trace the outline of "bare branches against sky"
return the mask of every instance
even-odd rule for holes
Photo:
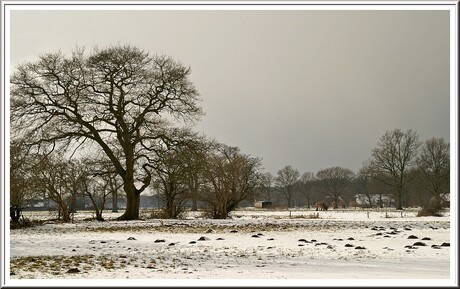
[[[419,133],[422,140],[440,136],[449,142],[450,122],[450,33],[449,10],[422,10],[415,6],[410,11],[395,8],[342,10],[343,6],[316,11],[305,5],[286,10],[266,10],[263,5],[237,11],[219,4],[209,11],[195,6],[188,6],[180,10],[157,10],[153,4],[149,9],[131,10],[119,7],[114,10],[74,10],[50,10],[46,9],[12,10],[10,16],[10,67],[35,59],[39,54],[59,50],[68,54],[78,46],[91,50],[95,46],[104,46],[120,43],[135,45],[146,51],[171,56],[192,69],[191,78],[203,99],[202,106],[206,114],[197,125],[198,130],[229,145],[239,146],[244,153],[263,158],[263,164],[267,171],[275,172],[286,165],[291,165],[302,171],[315,171],[335,165],[346,167],[356,172],[386,130],[399,129],[413,129]]]

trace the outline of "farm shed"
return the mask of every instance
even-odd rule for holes
[[[259,201],[255,203],[255,207],[258,208],[270,208],[272,206],[272,202],[268,201]]]

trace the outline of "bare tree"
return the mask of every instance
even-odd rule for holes
[[[372,150],[372,157],[371,164],[377,172],[376,176],[380,176],[379,180],[392,187],[395,189],[396,203],[396,209],[402,209],[402,199],[407,181],[407,177],[409,170],[413,168],[415,164],[415,160],[420,144],[418,134],[414,131],[410,129],[405,132],[399,129],[396,129],[392,131],[387,131],[380,139],[377,145],[377,147]]]
[[[295,184],[298,182],[300,175],[299,170],[295,169],[290,165],[288,165],[281,169],[277,172],[277,176],[275,179],[276,184],[280,187],[282,188],[282,193],[284,196],[287,202],[287,206],[290,207],[294,191],[293,189]]]
[[[111,193],[112,208],[112,212],[118,212],[119,191],[122,187],[123,186],[122,181],[119,180],[119,175],[114,174],[110,174],[106,177],[108,177],[108,181],[109,189]]]
[[[163,56],[152,56],[136,47],[130,46],[114,46],[96,50],[87,56],[83,50],[76,50],[70,58],[58,52],[42,55],[38,61],[20,65],[11,78],[11,120],[13,136],[21,136],[28,140],[28,144],[48,153],[58,148],[66,149],[70,153],[81,150],[85,145],[96,145],[111,162],[115,172],[122,178],[128,206],[120,219],[127,220],[139,219],[140,194],[151,184],[153,164],[157,151],[170,147],[181,141],[178,131],[166,121],[165,114],[190,123],[201,114],[201,110],[197,105],[198,93],[189,79],[190,69],[169,57]]]
[[[330,168],[324,169],[317,172],[316,176],[325,192],[334,200],[333,205],[334,209],[338,208],[339,203],[344,189],[348,186],[354,177],[354,173],[349,169],[335,166]]]
[[[165,155],[160,158],[160,163],[157,167],[155,180],[159,195],[164,205],[162,217],[165,218],[176,218],[184,211],[184,204],[187,199],[188,185],[186,174],[190,167],[187,164],[189,155],[185,148],[178,150],[170,150]]]
[[[374,204],[373,203],[372,195],[373,195],[372,187],[374,179],[374,173],[371,166],[370,165],[369,161],[363,163],[363,165],[359,170],[357,176],[356,174],[355,182],[357,186],[359,192],[364,195],[367,199],[367,203],[368,203],[370,208],[372,208]],[[384,204],[380,203],[381,207]]]
[[[264,199],[268,201],[271,201],[271,197],[273,186],[274,181],[274,177],[271,172],[266,172],[261,175],[261,187],[264,193]]]
[[[74,173],[78,180],[79,194],[89,198],[96,215],[96,220],[103,221],[104,219],[102,215],[107,200],[110,195],[113,195],[114,191],[118,189],[116,186],[118,176],[113,171],[110,162],[104,159],[85,158],[80,161],[73,161],[74,167]]]
[[[306,172],[302,174],[301,178],[301,182],[304,188],[305,192],[306,200],[306,204],[307,208],[310,208],[312,206],[311,195],[311,190],[312,184],[315,178],[314,173],[312,172]]]
[[[259,158],[255,158],[241,153],[237,147],[230,147],[225,145],[221,145],[216,153],[214,153],[209,156],[204,176],[209,184],[203,195],[203,200],[207,202],[211,211],[213,218],[220,219],[227,218],[229,213],[235,209],[241,201],[245,200],[251,197],[255,188],[260,184],[260,175],[259,171],[261,166],[261,162]]]
[[[58,218],[65,222],[71,222],[71,212],[70,208],[73,196],[74,184],[71,180],[74,176],[74,172],[72,171],[70,163],[62,160],[62,158],[43,155],[36,155],[37,161],[35,164],[33,169],[34,173],[34,184],[36,190],[44,192],[46,197],[54,201],[57,206],[58,214]]]
[[[187,188],[188,188],[187,197],[192,203],[191,211],[198,211],[198,201],[200,197],[199,194],[206,182],[204,174],[207,164],[207,155],[214,149],[219,146],[214,140],[208,140],[203,136],[201,136],[189,141],[186,146],[186,150],[183,151],[184,157],[183,161],[186,166],[185,173],[185,177]]]
[[[449,192],[450,176],[450,161],[449,144],[445,142],[443,138],[433,138],[426,141],[423,145],[419,156],[416,161],[419,169],[422,174],[425,185],[428,187],[430,192],[434,198],[430,205],[437,209],[441,208],[441,200],[443,196]]]
[[[33,157],[31,157],[25,146],[24,148],[23,141],[12,142],[10,148],[10,213],[12,221],[17,222],[20,218],[22,210],[26,204],[27,200],[34,196],[33,176],[31,172],[34,164]]]
[[[206,140],[205,137],[199,137],[197,136],[182,146],[172,149],[163,153],[159,159],[156,166],[156,174],[154,187],[164,206],[161,217],[166,218],[178,218],[184,210],[186,201],[192,201],[192,210],[196,211],[199,192],[204,182],[203,172],[206,165],[206,155],[215,144],[211,141]]]

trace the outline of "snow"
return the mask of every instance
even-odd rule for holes
[[[114,221],[120,213],[103,212],[107,222],[91,221],[82,221],[92,215],[87,213],[77,213],[73,223],[65,224],[50,221],[41,226],[10,230],[10,276],[7,284],[26,286],[30,284],[51,286],[55,285],[86,285],[139,286],[202,285],[233,286],[238,285],[253,286],[300,286],[367,285],[377,279],[379,286],[396,284],[400,286],[450,285],[456,277],[451,256],[456,240],[451,238],[450,215],[448,211],[441,217],[416,217],[417,210],[394,211],[372,210],[333,210],[316,212],[312,210],[274,210],[248,209],[235,211],[227,220],[209,220],[190,213],[188,218],[181,220],[148,219],[136,221]],[[30,219],[46,217],[47,213],[25,212]],[[427,246],[412,246],[417,242],[422,242]],[[77,269],[75,273],[66,273],[71,269]],[[412,234],[414,239],[408,239]]]

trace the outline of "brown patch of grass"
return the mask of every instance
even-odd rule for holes
[[[16,258],[12,258],[10,264],[10,272],[14,272],[15,274],[20,271],[25,272],[47,272],[53,274],[58,274],[67,272],[69,269],[74,268],[80,269],[80,271],[101,270],[101,269],[110,270],[126,268],[127,262],[132,261],[130,257],[129,260],[121,259],[117,257],[106,255],[94,256],[96,255],[87,255],[65,256],[59,255],[57,256],[29,256]]]

